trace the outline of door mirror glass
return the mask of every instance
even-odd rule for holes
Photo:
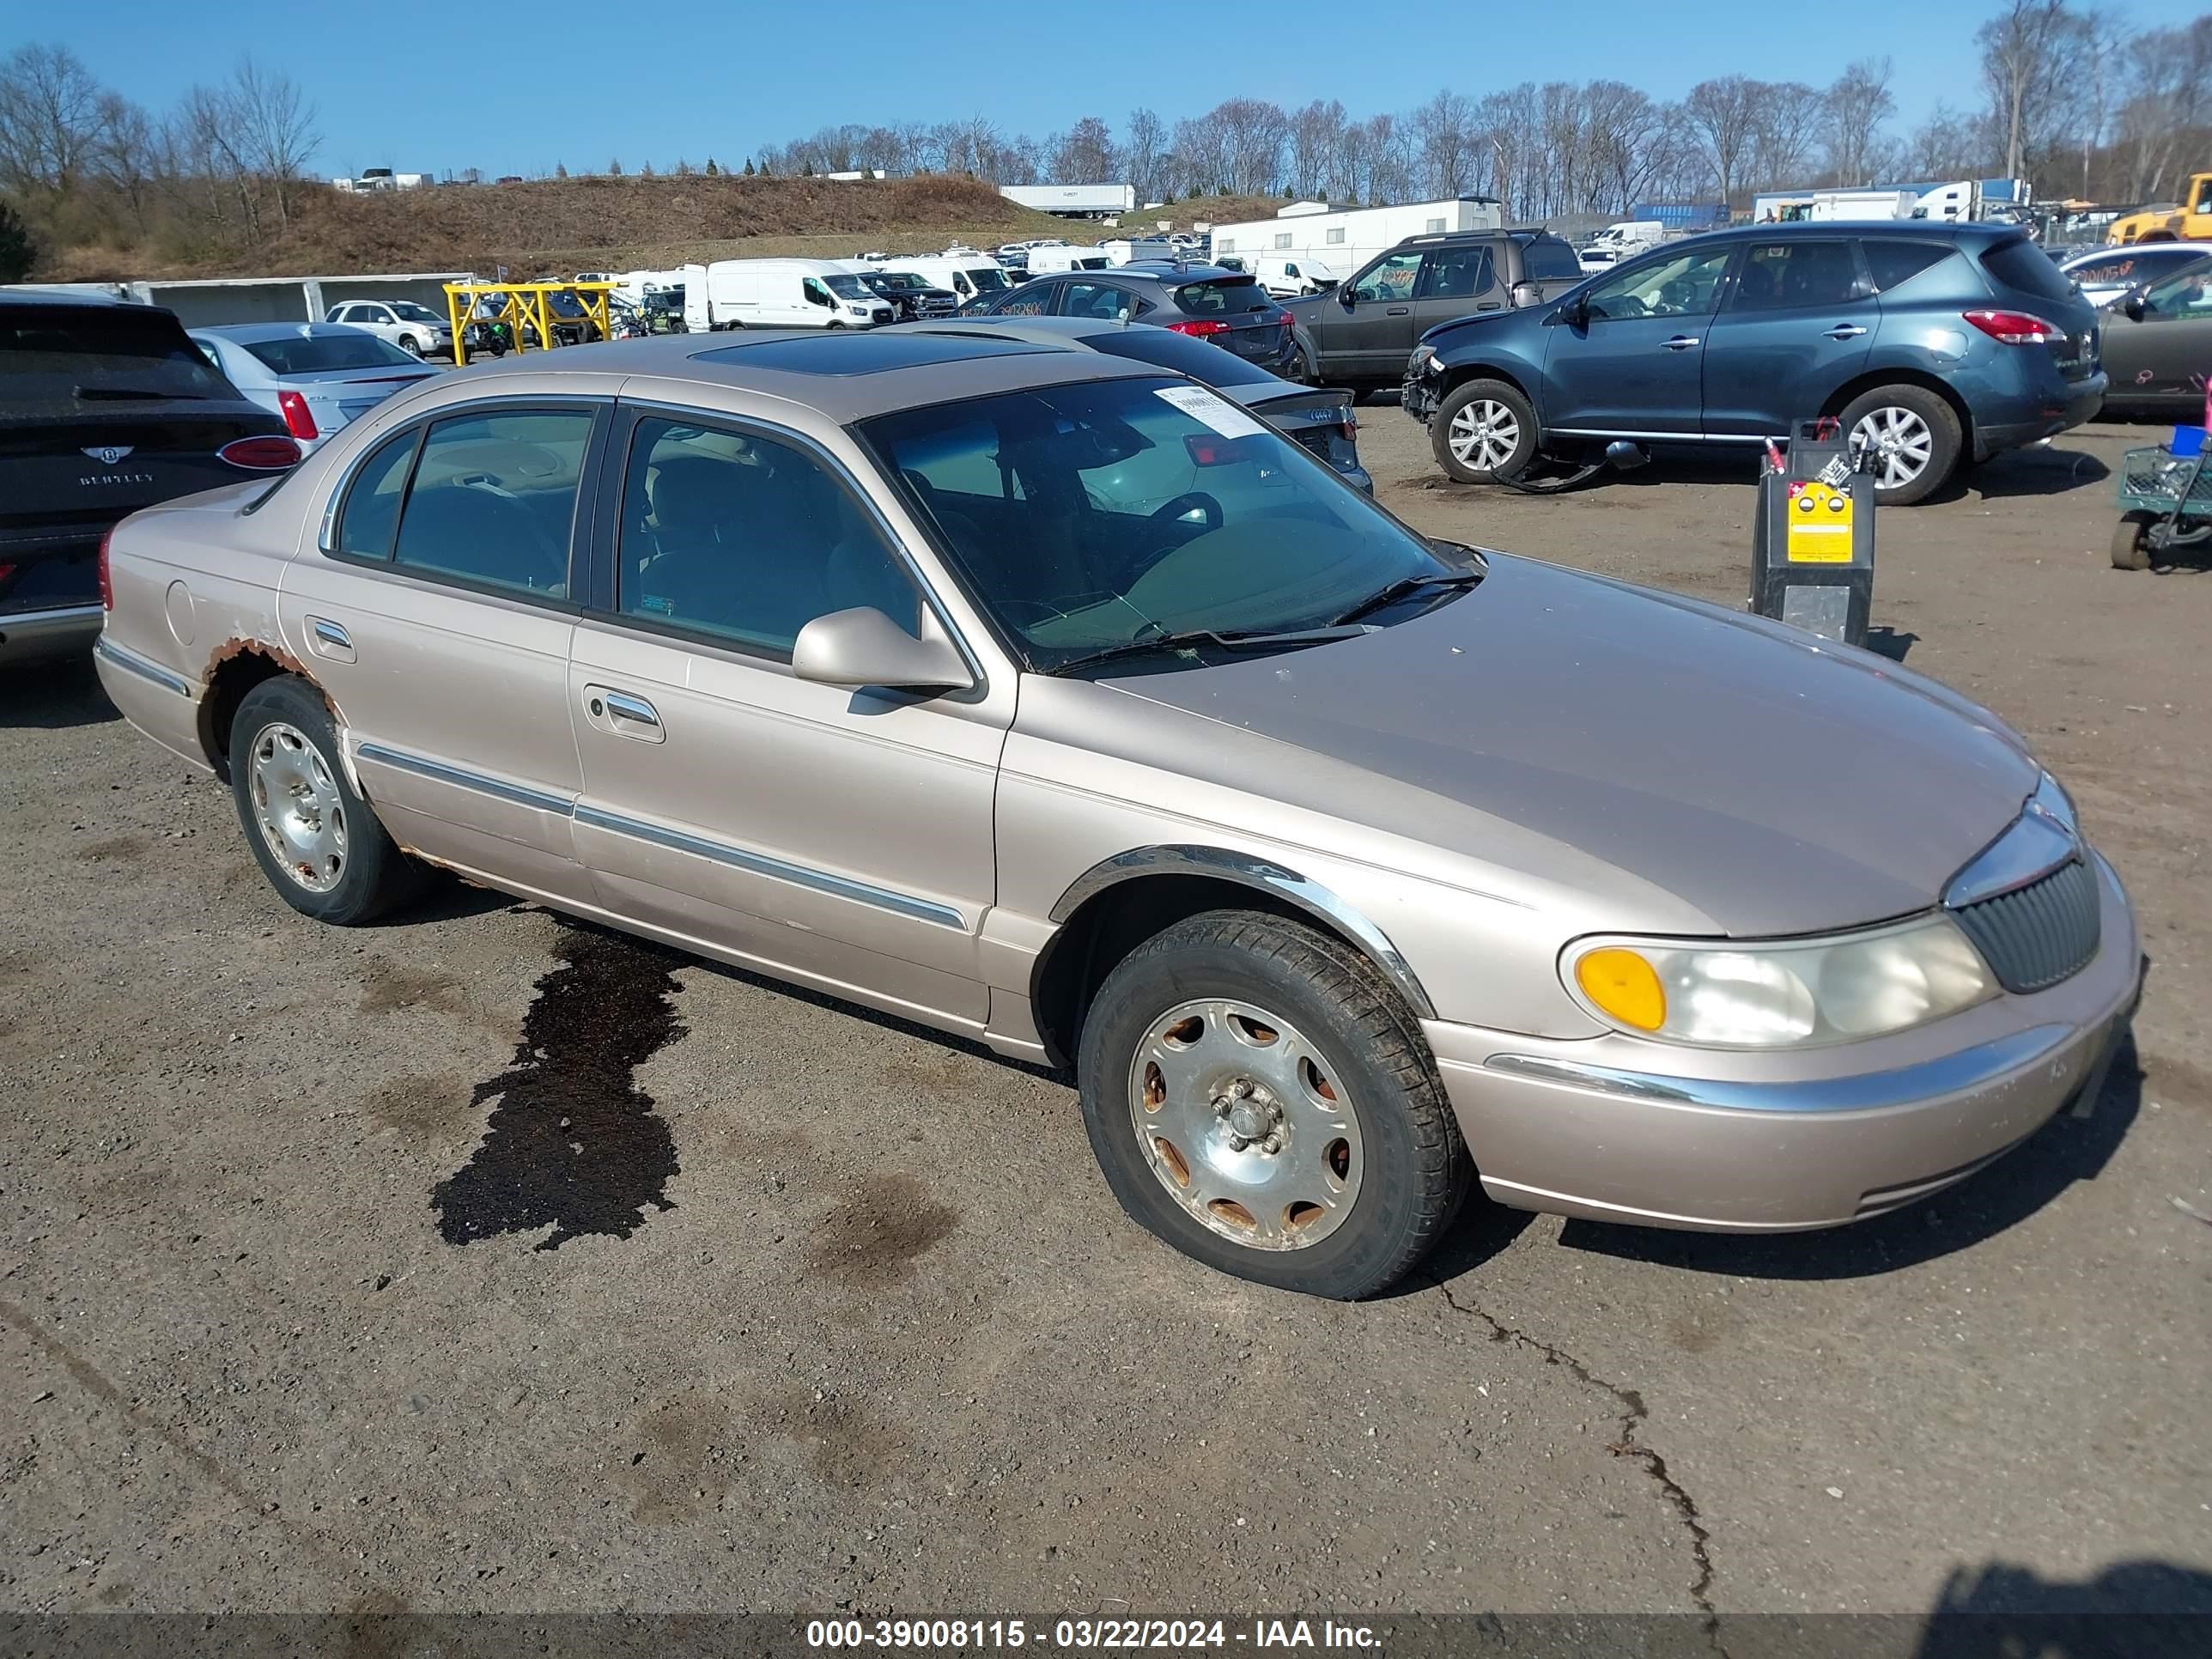
[[[2123,307],[2125,313],[2130,319],[2139,321],[2143,319],[2147,308],[2144,296],[2140,293],[2130,293],[2124,301]]]
[[[1353,309],[1356,304],[1356,292],[1353,287],[1347,285],[1339,285],[1334,290],[1335,296],[1341,307],[1348,312]]]
[[[936,632],[933,617],[925,621],[926,638],[915,639],[878,610],[860,606],[816,617],[800,629],[792,650],[793,672],[801,680],[837,686],[939,690],[971,688],[975,679],[956,647]]]

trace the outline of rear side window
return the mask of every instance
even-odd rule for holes
[[[2016,237],[2000,243],[1982,254],[1981,264],[1999,287],[2045,299],[2065,300],[2072,296],[2071,281],[2026,237]]]
[[[1523,264],[1527,280],[1579,279],[1583,274],[1574,247],[1563,240],[1548,236],[1532,239],[1523,246]]]
[[[1273,303],[1254,277],[1248,276],[1185,284],[1174,290],[1176,303],[1186,314],[1200,317],[1238,314],[1250,311],[1273,308]]]
[[[245,351],[279,376],[390,366],[416,368],[417,360],[378,337],[365,333],[341,335],[314,335],[244,343]]]
[[[1925,241],[1887,240],[1866,240],[1862,246],[1873,286],[1877,292],[1886,292],[1954,256],[1954,250],[1945,244]]]
[[[6,410],[128,411],[131,406],[174,398],[234,400],[237,395],[166,311],[131,306],[53,306],[0,305],[0,379]]]
[[[400,518],[393,555],[396,563],[427,573],[554,598],[567,598],[569,550],[578,487],[594,416],[585,410],[531,410],[457,416],[428,428]]]
[[[357,471],[341,512],[334,544],[335,550],[350,556],[382,561],[390,559],[404,489],[421,432],[409,431],[386,442]]]

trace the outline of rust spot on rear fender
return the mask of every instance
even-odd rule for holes
[[[301,661],[277,643],[256,638],[234,636],[213,650],[202,676],[203,687],[210,685],[224,664],[246,655],[258,655],[287,672],[313,683],[313,677]]]

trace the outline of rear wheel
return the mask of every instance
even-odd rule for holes
[[[1902,506],[1921,502],[1948,482],[1958,466],[1963,446],[1961,425],[1954,410],[1940,395],[1917,386],[1899,385],[1876,388],[1852,401],[1841,413],[1840,424],[1849,441],[1858,442],[1868,453],[1877,506]]]
[[[1468,381],[1448,393],[1431,422],[1432,451],[1440,466],[1452,477],[1466,483],[1487,483],[1518,478],[1535,457],[1539,434],[1535,414],[1526,397],[1509,383],[1487,379]]]
[[[418,890],[423,872],[400,850],[345,775],[334,729],[322,696],[301,679],[284,675],[261,683],[245,696],[234,720],[228,756],[234,800],[250,849],[270,883],[293,908],[318,920],[344,927],[365,922]]]
[[[1267,1285],[1335,1299],[1378,1294],[1414,1265],[1442,1236],[1465,1192],[1469,1170],[1453,1117],[1412,1013],[1367,962],[1336,939],[1270,915],[1218,910],[1183,920],[1140,945],[1109,974],[1085,1022],[1077,1067],[1087,1132],[1109,1185],[1130,1216],[1176,1249],[1214,1268]]]
[[[2136,511],[2124,514],[2116,526],[2109,548],[2112,568],[2131,571],[2143,571],[2151,568],[2150,532],[2157,517],[2148,512]]]

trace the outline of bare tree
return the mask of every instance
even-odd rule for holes
[[[1108,124],[1097,115],[1082,117],[1054,144],[1049,165],[1054,181],[1066,184],[1108,182],[1113,179],[1118,160]]]
[[[1846,187],[1868,185],[1874,177],[1873,161],[1882,127],[1896,114],[1896,102],[1889,89],[1892,70],[1891,59],[1887,57],[1858,60],[1848,65],[1826,94],[1826,149],[1829,170],[1835,183]]]
[[[168,164],[161,134],[143,108],[115,94],[104,94],[100,104],[100,129],[92,164],[97,177],[112,190],[128,208],[134,229],[143,235],[149,228],[149,212],[158,181]]]
[[[1472,146],[1474,108],[1465,96],[1442,89],[1431,100],[1414,112],[1411,118],[1425,188],[1436,196],[1454,196],[1471,189],[1474,182]]]
[[[1906,170],[1925,178],[1971,177],[1984,170],[1989,162],[1989,149],[1980,124],[1939,103],[1928,118],[1911,135],[1905,148]]]
[[[1674,145],[1666,110],[1640,90],[1617,81],[1592,82],[1586,91],[1595,191],[1585,204],[1624,214],[1647,194],[1652,181],[1673,163]]]
[[[1139,203],[1158,198],[1163,193],[1162,169],[1167,136],[1164,125],[1154,112],[1141,107],[1131,112],[1126,124],[1127,137],[1122,155],[1128,181],[1134,188]]]
[[[315,124],[319,112],[289,75],[263,69],[248,55],[236,65],[228,90],[229,118],[237,129],[235,147],[251,170],[268,180],[272,187],[280,222],[289,225],[292,195],[307,162],[321,142]]]
[[[1800,82],[1760,84],[1753,120],[1750,176],[1747,182],[1788,185],[1802,179],[1824,125],[1828,106],[1824,94]]]
[[[2164,192],[2185,131],[2203,125],[2212,108],[2212,19],[2200,18],[2190,25],[2150,31],[2134,40],[2126,57],[2127,94],[2118,112],[2115,138],[2126,165],[2127,196],[2133,201],[2146,201]]]
[[[1346,123],[1346,112],[1340,101],[1316,100],[1291,115],[1288,187],[1291,194],[1304,198],[1327,195],[1331,163],[1340,149]]]
[[[1705,155],[1722,199],[1732,202],[1736,190],[1745,183],[1745,171],[1753,147],[1761,89],[1759,84],[1740,75],[1707,80],[1694,86],[1681,106],[1686,124]]]
[[[34,43],[20,47],[0,65],[0,186],[27,203],[44,200],[50,207],[74,195],[93,163],[102,125],[102,91],[92,75],[66,46]]]
[[[1219,131],[1224,182],[1234,192],[1252,194],[1273,191],[1280,178],[1284,149],[1289,136],[1289,119],[1278,105],[1261,100],[1234,98],[1218,105],[1206,119]]]
[[[2061,0],[2011,0],[2008,9],[1976,32],[1992,117],[2003,142],[2005,176],[2027,178],[2031,148],[2045,132],[2070,82],[2083,42],[2082,19]]]

